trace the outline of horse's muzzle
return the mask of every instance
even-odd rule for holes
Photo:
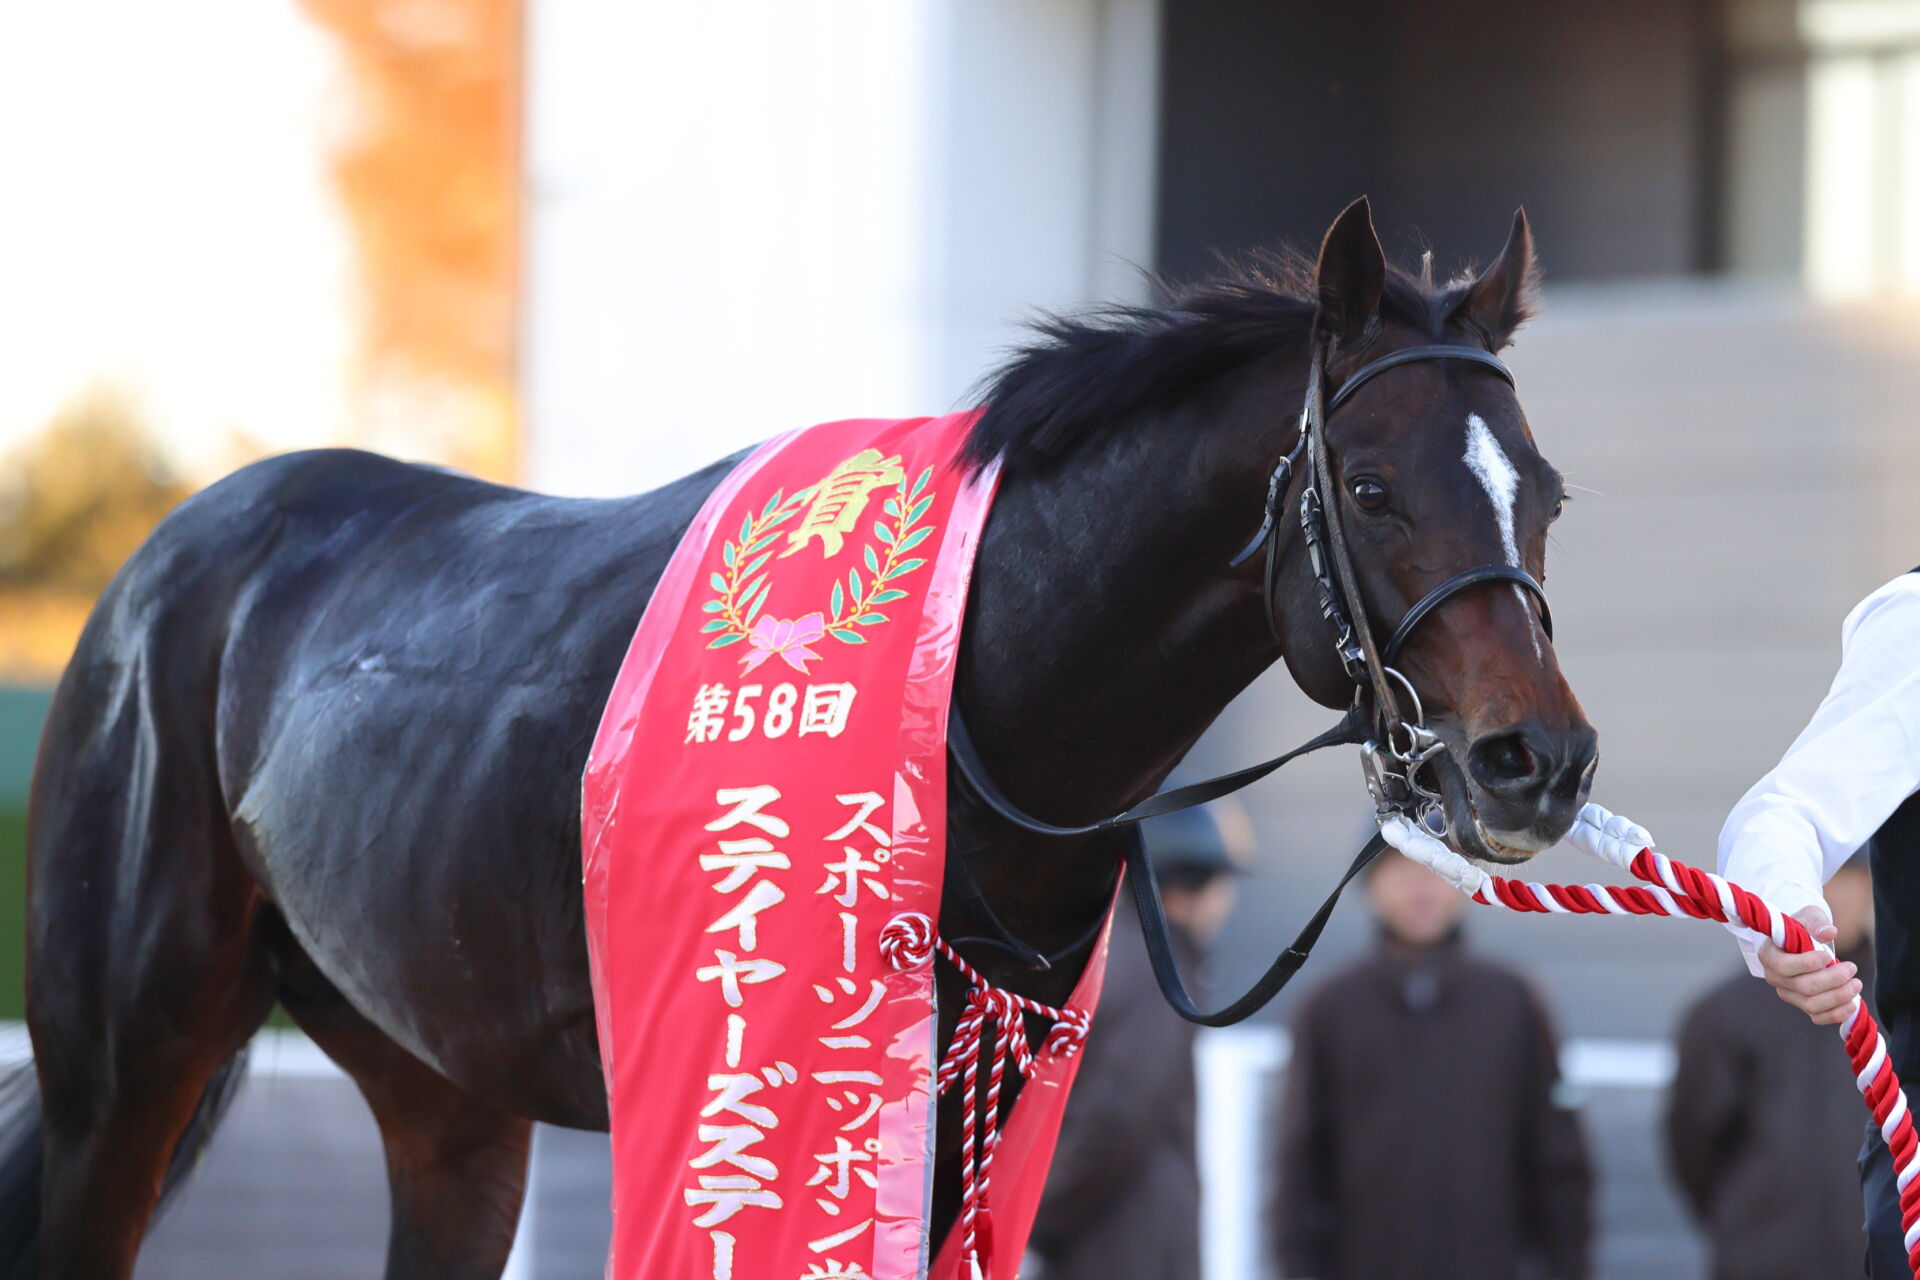
[[[1596,731],[1584,722],[1553,732],[1533,720],[1476,738],[1465,755],[1479,833],[1495,853],[1524,858],[1557,842],[1569,829],[1590,790],[1598,755]]]

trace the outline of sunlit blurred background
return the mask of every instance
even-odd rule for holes
[[[1546,310],[1511,355],[1537,438],[1579,488],[1549,566],[1563,664],[1604,737],[1598,799],[1638,816],[1675,855],[1710,863],[1721,816],[1795,734],[1832,674],[1840,617],[1865,590],[1920,560],[1920,0],[1459,0],[1442,7],[1409,0],[892,0],[612,6],[567,0],[69,0],[0,7],[0,924],[0,1017],[17,1018],[23,804],[39,720],[92,597],[155,521],[186,493],[254,457],[296,447],[348,443],[570,494],[634,492],[795,424],[950,409],[1033,311],[1141,296],[1141,269],[1199,273],[1214,249],[1315,238],[1348,199],[1369,193],[1388,247],[1405,261],[1431,246],[1442,270],[1495,253],[1515,205],[1529,209],[1547,276]],[[1673,922],[1471,919],[1475,942],[1531,972],[1554,1004],[1602,1164],[1600,1276],[1698,1276],[1701,1257],[1662,1167],[1654,1133],[1677,1010],[1737,962],[1724,936]],[[312,1050],[276,1032],[233,1124],[143,1262],[143,1276],[374,1274],[384,1247],[385,1196],[372,1123]],[[1264,854],[1227,936],[1221,984],[1248,976],[1295,927],[1352,849],[1367,815],[1351,760],[1321,761],[1251,797]],[[1261,1117],[1287,1045],[1276,1019],[1201,1047],[1209,1275],[1260,1275]],[[517,1276],[597,1275],[605,1234],[604,1139],[543,1131]],[[1238,765],[1321,722],[1278,675],[1240,701],[1198,752],[1201,767]],[[1339,916],[1318,965],[1352,955],[1368,939],[1357,905]],[[1549,854],[1543,879],[1590,878],[1571,857]]]

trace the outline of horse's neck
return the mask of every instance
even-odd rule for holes
[[[1045,477],[1009,477],[982,550],[966,704],[979,722],[974,727],[1012,798],[1053,821],[1087,821],[1124,806],[1158,782],[1228,702],[1277,656],[1262,619],[1259,589],[1249,573],[1229,576],[1227,561],[1258,523],[1260,463],[1193,423],[1166,423],[1119,437],[1095,459],[1072,459]]]

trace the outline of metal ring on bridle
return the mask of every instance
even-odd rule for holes
[[[1413,704],[1413,713],[1411,719],[1403,717],[1392,725],[1387,726],[1387,744],[1390,751],[1404,763],[1410,761],[1421,749],[1412,730],[1425,727],[1423,704],[1411,681],[1396,668],[1387,665],[1383,670],[1385,674],[1398,682],[1406,691]],[[1408,749],[1403,753],[1393,741],[1392,732],[1395,728],[1408,730]]]

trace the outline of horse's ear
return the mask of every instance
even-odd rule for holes
[[[1386,259],[1371,219],[1369,200],[1364,196],[1350,204],[1331,225],[1323,240],[1317,266],[1317,295],[1323,329],[1345,342],[1357,341],[1377,313],[1386,278]]]
[[[1510,235],[1499,257],[1476,278],[1457,312],[1484,332],[1493,350],[1498,351],[1509,343],[1515,331],[1534,313],[1539,282],[1539,270],[1524,208],[1516,211]]]

